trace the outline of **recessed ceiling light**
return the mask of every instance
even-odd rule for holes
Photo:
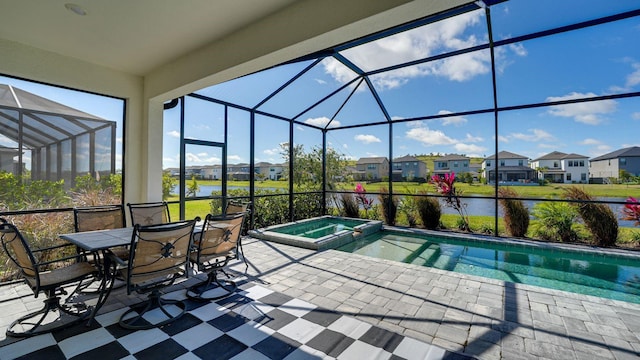
[[[82,16],[87,15],[87,12],[80,6],[76,4],[70,3],[66,3],[65,6],[66,9],[78,15]]]

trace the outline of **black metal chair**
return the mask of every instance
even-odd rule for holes
[[[241,213],[245,213],[245,218],[242,224],[240,232],[241,236],[247,235],[252,214],[253,208],[253,203],[249,201],[248,202],[244,202],[232,200],[227,203],[225,210],[225,214]],[[242,259],[245,264],[245,273],[248,269],[248,263],[243,250],[242,241],[242,237],[238,241],[238,245],[236,249],[237,257]]]
[[[119,323],[122,327],[129,329],[148,329],[165,325],[176,320],[185,313],[185,305],[182,301],[162,299],[160,290],[173,284],[178,278],[187,276],[187,269],[193,231],[195,223],[201,219],[197,218],[193,220],[146,226],[135,224],[132,237],[130,257],[126,264],[122,264],[121,273],[123,278],[126,279],[127,293],[137,292],[149,294],[147,300],[138,306],[132,307],[121,316]],[[166,319],[156,323],[149,323],[144,318],[145,314],[157,308]],[[171,313],[172,306],[177,306],[179,313]],[[116,257],[114,261],[120,261]]]
[[[55,246],[32,251],[28,243],[16,227],[4,219],[0,219],[0,241],[9,258],[18,268],[22,276],[33,292],[36,299],[41,291],[46,294],[44,305],[41,309],[21,317],[13,322],[6,331],[7,335],[17,337],[27,337],[53,331],[79,322],[91,315],[95,308],[91,307],[80,301],[76,302],[78,293],[85,281],[94,281],[99,274],[99,270],[93,265],[87,262],[76,262],[77,254],[48,261],[39,261],[37,255],[53,250],[61,251],[65,246],[73,246],[72,244]],[[70,294],[66,291],[65,286],[78,283]],[[102,291],[96,307],[100,305],[106,294]],[[61,302],[61,295],[67,295],[66,300]],[[55,317],[49,316],[56,311],[60,313]],[[105,283],[104,279],[102,285],[103,290]]]
[[[167,202],[161,202],[139,203],[126,203],[129,210],[133,226],[138,224],[144,226],[167,223],[171,222],[170,215]]]
[[[215,300],[228,296],[236,290],[237,286],[233,280],[223,280],[218,277],[218,272],[222,272],[230,279],[229,275],[223,271],[230,261],[238,257],[237,249],[241,236],[241,229],[246,214],[242,212],[226,215],[214,216],[210,214],[205,218],[202,234],[194,239],[194,250],[190,256],[191,263],[200,271],[207,273],[207,279],[187,289],[187,297],[196,300]]]
[[[80,232],[101,230],[122,228],[126,227],[126,221],[123,205],[103,205],[105,206],[82,207],[74,208],[74,227],[76,232]],[[126,260],[129,256],[129,249],[125,247],[110,249],[110,251],[119,257]]]
[[[74,228],[76,232],[92,231],[123,228],[126,227],[126,222],[124,206],[120,205],[108,205],[74,208]],[[82,260],[87,261],[94,264],[104,271],[111,271],[108,269],[104,269],[104,259],[99,259],[100,254],[91,253],[87,253],[78,248],[78,253],[82,255]],[[125,261],[129,258],[129,249],[127,245],[126,247],[109,248],[108,252],[113,255]],[[95,292],[100,290],[92,284],[87,284],[86,288],[82,289],[83,292]],[[125,285],[120,281],[115,289]]]

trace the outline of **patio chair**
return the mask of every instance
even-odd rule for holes
[[[74,208],[74,226],[76,232],[80,232],[101,230],[122,228],[126,227],[126,223],[123,205],[106,205],[104,206],[82,207]],[[115,255],[124,260],[128,259],[129,255],[129,248],[114,248],[109,250]]]
[[[229,275],[224,271],[230,260],[237,258],[237,247],[240,241],[242,224],[245,218],[245,213],[236,213],[227,215],[214,216],[210,214],[206,216],[200,237],[194,240],[194,250],[190,256],[190,260],[197,270],[207,274],[206,280],[190,287],[187,291],[187,297],[196,300],[216,300],[230,295],[236,290],[237,285],[234,281],[220,279],[217,273],[222,272],[230,279]]]
[[[163,326],[176,320],[186,312],[185,304],[181,301],[161,298],[161,289],[171,285],[180,277],[186,277],[193,230],[196,222],[201,219],[197,218],[193,220],[147,226],[135,225],[132,236],[130,258],[120,271],[126,280],[127,293],[130,294],[134,291],[141,294],[148,293],[148,297],[146,301],[128,310],[120,317],[119,324],[124,328],[137,330]],[[143,317],[150,312],[154,312],[154,318],[163,317],[164,320],[154,323],[150,323]],[[120,261],[116,257],[114,261]]]
[[[134,225],[138,224],[143,226],[167,223],[171,222],[169,211],[167,202],[162,202],[140,203],[127,203],[130,213],[133,226]]]
[[[85,319],[92,313],[93,309],[82,302],[75,302],[77,293],[84,281],[93,281],[99,274],[98,268],[87,262],[76,262],[77,254],[48,261],[39,261],[37,256],[49,251],[73,245],[68,244],[34,250],[31,249],[28,243],[16,227],[4,219],[0,219],[0,241],[9,258],[18,268],[22,276],[37,298],[41,292],[45,294],[44,305],[41,309],[21,317],[13,322],[6,330],[7,335],[17,337],[26,337],[41,334],[72,325]],[[72,293],[67,293],[65,286],[77,283]],[[60,312],[55,318],[49,315],[56,311]],[[61,295],[68,295],[63,303],[61,301]],[[65,314],[70,315],[63,319]]]
[[[250,221],[253,209],[253,202],[241,202],[232,200],[228,202],[225,210],[225,214],[241,213],[241,212],[245,213],[245,218],[242,224],[240,232],[241,236],[247,235],[248,230],[248,226]],[[248,263],[244,254],[242,243],[242,238],[240,238],[236,249],[237,257],[241,257],[245,265],[245,273],[248,269]]]

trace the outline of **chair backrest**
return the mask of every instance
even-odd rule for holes
[[[231,251],[237,247],[241,234],[242,225],[245,218],[245,213],[234,213],[234,214],[214,216],[208,213],[203,226],[203,230],[198,245],[198,254],[203,256],[221,254]]]
[[[74,217],[75,231],[78,232],[100,230],[121,228],[126,227],[126,222],[124,212],[124,207],[121,205],[105,205],[107,206],[84,207],[78,208],[74,208]]]
[[[196,221],[199,221],[199,217],[193,220],[147,226],[135,225],[132,237],[130,256],[127,271],[127,277],[128,291],[134,290],[139,291],[146,289],[170,284],[177,278],[186,274],[186,269],[191,243],[191,239]]]
[[[146,226],[151,225],[162,224],[171,222],[168,206],[167,202],[153,202],[151,203],[127,203],[128,209],[129,207],[132,223],[134,225],[141,225]]]
[[[229,201],[225,209],[225,214],[245,213],[245,219],[243,223],[240,231],[242,235],[246,235],[248,226],[247,226],[251,216],[252,210],[252,202],[245,202]]]
[[[28,281],[31,286],[35,288],[37,294],[39,283],[39,273],[36,260],[28,244],[20,232],[15,226],[4,219],[0,219],[0,239],[3,248],[10,260],[17,266],[20,271],[22,276]]]

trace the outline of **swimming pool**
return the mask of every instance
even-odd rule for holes
[[[357,239],[336,249],[342,251],[462,273],[512,282],[532,285],[636,303],[640,303],[640,256],[619,251],[605,251],[583,247],[577,250],[565,245],[537,244],[525,241],[477,237],[446,236],[405,231],[385,230]]]
[[[263,229],[253,230],[249,232],[251,236],[262,239],[311,249],[320,250],[337,247],[350,242],[356,237],[368,235],[379,231],[382,227],[382,222],[378,221],[348,218],[329,216],[323,216],[290,223],[271,226]]]

